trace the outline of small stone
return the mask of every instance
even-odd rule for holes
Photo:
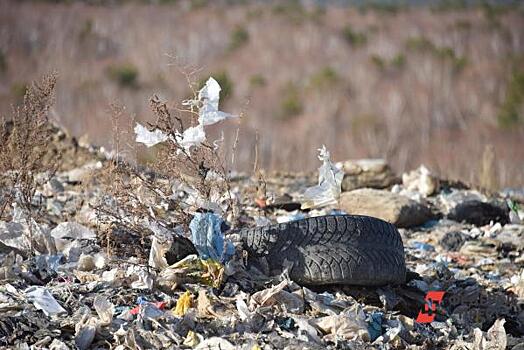
[[[95,269],[95,259],[90,255],[86,255],[82,254],[78,260],[77,269],[81,271],[91,271]]]

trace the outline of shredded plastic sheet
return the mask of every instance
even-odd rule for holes
[[[176,141],[188,154],[191,147],[199,145],[206,140],[206,136],[204,126],[209,126],[226,119],[238,117],[218,110],[221,87],[214,78],[210,77],[203,88],[198,93],[198,98],[195,100],[186,100],[183,104],[187,106],[198,106],[199,112],[198,125],[190,127],[181,133],[177,132],[175,136]],[[168,140],[169,136],[160,130],[151,131],[137,122],[134,130],[136,135],[136,142],[142,143],[149,147]]]
[[[344,173],[333,164],[330,159],[330,154],[324,145],[319,151],[319,158],[323,163],[319,170],[319,185],[307,188],[303,195],[303,201],[300,209],[318,208],[336,203],[341,193],[341,186]]]
[[[204,338],[199,334],[198,334],[191,330],[189,330],[183,344],[192,348],[196,347]]]
[[[155,223],[150,224],[150,226],[155,233],[152,240],[151,248],[148,262],[150,266],[159,270],[162,270],[168,267],[168,264],[166,260],[165,255],[170,248],[173,242],[173,238],[171,233],[167,230]]]
[[[47,230],[42,228],[32,217],[28,215],[27,211],[23,209],[15,203],[13,205],[13,216],[12,221],[7,223],[0,221],[0,242],[11,248],[17,249],[22,252],[31,254],[36,252],[40,254],[46,254],[57,255],[57,250],[54,241]]]
[[[212,125],[216,123],[229,118],[233,118],[238,117],[225,112],[219,111],[219,96],[221,88],[217,81],[211,76],[207,81],[204,87],[199,91],[198,95],[198,99],[201,103],[201,106],[199,110],[199,121],[202,126]]]
[[[42,310],[47,316],[60,314],[63,313],[68,313],[56,300],[47,289],[42,287],[37,286],[33,286],[25,290],[25,295],[28,300],[33,303],[36,308]]]
[[[81,350],[85,350],[89,348],[95,338],[98,321],[95,317],[90,317],[87,311],[83,316],[81,320],[75,326],[75,344],[77,348]]]
[[[479,347],[479,349],[494,349],[501,350],[506,349],[507,341],[507,337],[506,332],[504,327],[505,319],[497,319],[490,329],[487,331],[487,335],[488,336],[484,337],[478,328],[474,330],[475,338],[475,345]]]
[[[158,281],[159,285],[169,288],[174,289],[180,284],[186,283],[201,283],[218,288],[221,284],[223,279],[224,269],[223,265],[218,262],[211,259],[203,260],[194,255],[190,255],[163,270],[159,275]]]
[[[355,304],[350,308],[337,315],[333,315],[322,317],[313,321],[313,324],[319,329],[328,334],[326,338],[334,342],[339,339],[351,340],[358,339],[362,339],[369,341],[368,325],[365,320],[365,314],[359,305]]]
[[[145,127],[141,124],[137,123],[134,129],[136,136],[136,142],[145,144],[147,147],[151,147],[156,145],[156,144],[164,142],[168,140],[168,135],[160,130],[156,129],[154,131],[150,131]]]
[[[196,213],[189,226],[192,234],[191,239],[201,258],[206,259],[210,258],[216,261],[226,262],[234,253],[234,246],[230,241],[225,242],[223,233],[221,231],[222,218],[216,214],[210,213]]]
[[[265,290],[254,293],[251,297],[251,303],[255,306],[259,306],[261,307],[279,305],[286,310],[293,313],[302,313],[304,309],[304,298],[294,293],[284,290],[290,282],[287,279],[278,284]],[[237,308],[239,305],[237,299]]]
[[[176,140],[179,145],[184,148],[185,152],[189,153],[191,147],[199,145],[206,140],[206,137],[203,125],[199,124],[199,125],[192,127],[188,128],[181,134],[177,132]]]
[[[114,305],[104,296],[97,295],[94,299],[93,305],[98,315],[100,320],[100,324],[104,326],[110,325],[113,319],[114,311]]]

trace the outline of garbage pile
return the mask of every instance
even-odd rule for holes
[[[108,252],[93,203],[104,196],[104,189],[90,173],[105,165],[98,153],[83,166],[58,173],[35,193],[35,205],[42,209],[40,215],[31,217],[15,204],[11,211],[11,221],[0,221],[0,345],[12,348],[80,349],[101,348],[130,349],[174,348],[199,349],[441,348],[460,349],[522,349],[524,345],[524,260],[522,256],[524,235],[522,190],[512,190],[490,195],[440,180],[423,167],[397,178],[382,160],[369,160],[334,164],[329,162],[329,153],[323,148],[319,183],[315,185],[316,174],[265,174],[267,197],[253,198],[254,177],[239,175],[231,178],[232,191],[241,203],[237,228],[286,222],[306,217],[344,213],[375,216],[400,226],[409,270],[405,284],[376,287],[328,286],[302,286],[289,279],[285,267],[277,275],[250,261],[238,243],[227,219],[208,211],[194,213],[187,231],[179,227],[163,227],[152,222],[137,255],[130,255],[139,240],[133,232],[118,232],[120,243]],[[430,292],[444,292],[441,300],[427,300]],[[189,252],[181,253],[181,239],[191,242]],[[345,183],[340,193],[335,187]]]
[[[107,170],[123,164],[122,160],[96,147],[82,147],[65,134],[59,134],[59,150],[71,159],[47,180],[48,174],[31,174],[42,179],[27,205],[21,205],[16,196],[17,188],[0,188],[0,197],[15,193],[11,206],[4,209],[0,227],[0,347],[20,349],[250,349],[339,349],[354,348],[413,349],[524,349],[524,189],[507,189],[498,193],[490,193],[439,178],[424,166],[398,177],[384,160],[370,159],[333,163],[325,146],[318,150],[321,163],[317,173],[281,173],[229,174],[225,178],[197,163],[199,181],[221,182],[227,193],[208,187],[206,193],[186,183],[184,178],[169,178],[150,169],[133,166],[133,175],[118,176]],[[280,224],[313,217],[344,214],[372,216],[396,225],[403,240],[407,270],[405,284],[372,286],[298,284],[290,276],[287,260],[276,271],[263,255],[251,256],[238,237],[241,228]],[[218,110],[219,84],[211,78],[193,100],[183,101],[198,118],[198,124],[181,131],[152,129],[139,124],[135,125],[136,141],[149,147],[170,142],[178,154],[185,155],[195,165],[199,146],[211,150],[218,144],[206,144],[205,126],[236,117]],[[361,254],[376,254],[371,246]]]

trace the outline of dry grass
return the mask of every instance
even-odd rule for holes
[[[53,74],[44,77],[39,83],[34,83],[28,88],[21,106],[15,107],[11,118],[3,117],[0,123],[0,181],[6,190],[0,199],[0,219],[4,214],[8,206],[14,201],[29,213],[33,212],[32,202],[36,189],[52,177],[58,166],[59,157],[47,157],[52,140],[48,116],[53,101],[57,75]]]
[[[56,74],[45,76],[39,83],[34,83],[27,89],[21,106],[15,107],[10,120],[3,116],[0,123],[0,220],[14,212],[8,209],[11,204],[15,204],[22,210],[23,216],[28,224],[29,231],[30,251],[33,252],[33,233],[34,227],[32,222],[38,213],[39,208],[38,203],[34,203],[36,190],[50,179],[59,167],[60,154],[49,156],[53,135],[48,116],[53,100],[56,81]]]

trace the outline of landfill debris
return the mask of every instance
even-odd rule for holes
[[[28,301],[34,304],[36,308],[43,311],[47,316],[60,314],[61,313],[68,313],[44,287],[33,286],[25,290],[25,295]]]
[[[211,213],[196,213],[190,224],[192,242],[199,253],[200,257],[204,259],[211,259],[222,262],[227,261],[234,252],[234,247],[231,242],[224,240],[224,236],[221,231],[222,220],[218,215]]]
[[[318,184],[319,185],[307,188],[303,194],[303,201],[300,209],[316,208],[325,206],[336,203],[341,193],[341,185],[344,174],[341,170],[336,167],[330,160],[330,153],[323,144],[322,149],[318,149],[319,153],[318,159],[323,162],[322,166],[318,169],[319,173]]]
[[[159,270],[162,270],[168,267],[168,263],[166,259],[166,253],[170,250],[173,240],[172,235],[168,232],[159,232],[153,236],[152,241],[148,264],[150,266]]]
[[[315,173],[265,173],[265,196],[256,195],[253,184],[259,180],[248,174],[234,174],[228,180],[238,208],[234,216],[230,215],[219,200],[224,193],[208,198],[178,179],[171,181],[144,171],[141,175],[166,192],[166,197],[147,199],[147,214],[137,214],[138,199],[130,197],[128,206],[117,206],[109,187],[87,174],[108,164],[99,152],[85,151],[82,162],[76,160],[73,167],[56,173],[50,181],[37,188],[34,207],[39,215],[32,215],[18,206],[9,207],[0,225],[0,347],[21,349],[44,348],[56,350],[102,348],[129,349],[174,348],[215,349],[345,349],[349,348],[418,349],[520,349],[524,340],[524,224],[509,217],[522,212],[521,190],[490,194],[457,187],[435,177],[439,184],[433,191],[420,185],[421,169],[415,171],[417,185],[401,184],[386,162],[357,161],[334,167],[323,148],[322,182]],[[265,255],[252,260],[236,237],[238,229],[288,222],[299,219],[341,213],[374,215],[395,223],[402,237],[408,271],[404,284],[371,287],[342,285],[297,285],[285,272],[272,270]],[[319,189],[310,201],[320,205],[304,210],[298,207],[304,191],[312,186]],[[354,186],[376,187],[345,191],[343,185],[337,203],[338,170]],[[224,116],[208,106],[203,122],[206,126]],[[146,198],[134,179],[124,179],[124,185],[142,199]],[[197,108],[208,99],[215,106],[215,91],[202,92]],[[100,202],[109,203],[119,220],[112,219],[98,206]],[[431,292],[445,292],[441,302],[428,302]],[[419,312],[435,317],[429,322],[419,322]],[[465,208],[473,215],[453,216],[458,208]],[[179,244],[182,238],[190,248],[185,251]],[[295,236],[283,242],[291,245]],[[334,227],[325,227],[328,235]]]
[[[404,187],[409,191],[415,191],[421,194],[426,197],[433,195],[437,191],[439,186],[439,182],[438,178],[433,175],[423,164],[418,169],[402,175],[402,182]]]
[[[157,129],[153,131],[150,131],[145,127],[137,122],[134,130],[136,137],[136,142],[145,144],[147,147],[151,147],[168,140],[168,135],[161,131]]]
[[[217,81],[211,76],[206,82],[203,88],[199,90],[197,98],[184,101],[182,105],[198,109],[198,125],[187,128],[182,132],[177,131],[174,138],[171,139],[184,149],[187,154],[190,154],[190,149],[203,143],[206,139],[204,127],[215,124],[223,120],[238,117],[236,116],[219,110],[219,100],[221,88]],[[148,147],[151,147],[169,140],[170,136],[161,130],[157,129],[151,131],[137,122],[134,129],[136,136],[135,141],[144,144]]]
[[[225,119],[231,118],[235,118],[236,116],[220,111],[219,110],[219,101],[221,88],[217,81],[211,76],[206,82],[203,88],[199,91],[198,96],[198,100],[201,104],[199,111],[199,121],[200,125],[205,126],[212,125]]]
[[[192,298],[191,295],[189,291],[186,291],[178,300],[176,304],[176,306],[173,312],[176,316],[184,316],[191,305],[192,301],[191,302]]]

